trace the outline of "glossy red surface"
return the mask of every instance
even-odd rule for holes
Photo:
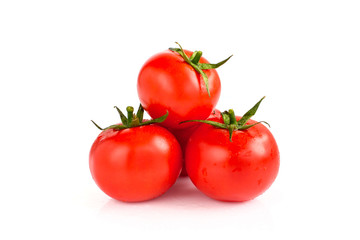
[[[183,167],[181,172],[181,176],[187,176],[187,174],[185,166],[185,154],[186,148],[188,141],[191,136],[195,131],[201,124],[202,123],[195,123],[195,126],[187,127],[189,128],[179,129],[168,129],[176,138],[180,144],[183,154]],[[220,118],[221,116],[221,112],[217,109],[216,109],[211,112],[210,118],[215,118],[213,117]]]
[[[188,142],[185,155],[187,172],[192,181],[199,190],[210,197],[218,200],[227,201],[243,201],[250,200],[258,196],[267,190],[274,181],[278,173],[280,161],[280,157],[278,147],[272,134],[264,125],[260,124],[243,131],[234,131],[232,138],[232,142],[229,141],[229,134],[228,130],[214,127],[203,123],[192,135]],[[249,120],[248,125],[256,122]],[[211,119],[221,122],[223,120],[215,119]],[[237,117],[238,121],[241,118]]]
[[[180,124],[180,122],[192,119],[197,119],[202,120],[207,118],[211,113],[219,99],[221,90],[221,85],[219,77],[215,69],[203,70],[208,77],[210,96],[208,94],[203,80],[200,74],[198,73],[188,64],[184,60],[178,53],[168,50],[153,56],[145,62],[141,69],[138,77],[137,88],[140,101],[142,105],[152,118],[157,118],[169,111],[169,115],[162,125],[173,129],[186,128],[195,124],[192,123]],[[209,63],[206,59],[202,57],[199,63]],[[185,52],[189,57],[193,53],[185,50]]]
[[[144,126],[126,129],[118,131],[111,129],[103,131],[97,138],[93,144],[90,153],[89,163],[92,176],[96,183],[103,192],[115,199],[128,202],[142,201],[152,199],[159,196],[168,190],[175,182],[180,173],[182,166],[182,152],[179,144],[173,135],[168,131],[160,126],[152,125]]]

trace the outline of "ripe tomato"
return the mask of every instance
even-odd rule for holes
[[[182,154],[180,146],[175,137],[167,130],[162,127],[152,124],[153,125],[133,126],[121,130],[109,128],[100,133],[91,148],[89,160],[90,169],[92,176],[96,183],[103,192],[115,199],[127,202],[135,202],[149,200],[158,197],[168,190],[175,182],[179,175],[182,167]]]
[[[191,136],[188,142],[185,155],[186,169],[189,177],[196,187],[203,193],[212,198],[223,201],[243,201],[250,200],[258,196],[268,189],[274,181],[278,173],[279,167],[279,152],[278,147],[274,138],[270,131],[263,125],[252,120],[248,120],[244,126],[256,125],[244,130],[234,130],[230,141],[230,135],[229,130],[216,127],[206,124],[202,124]],[[223,119],[213,118],[212,121],[224,123]],[[241,117],[236,117],[236,121],[240,121]]]
[[[227,59],[217,64],[211,64],[199,54],[199,58],[190,65],[179,52],[171,50],[167,50],[154,55],[148,59],[142,67],[139,73],[137,84],[137,89],[140,101],[143,106],[152,118],[156,118],[163,115],[168,110],[169,116],[161,125],[174,129],[185,128],[194,125],[193,123],[179,124],[180,122],[191,119],[206,119],[214,108],[220,96],[221,88],[220,80],[217,71],[211,67],[215,68],[223,64]],[[181,49],[176,49],[180,51],[189,58],[193,55],[193,52]],[[206,75],[208,80],[204,81],[204,75],[199,73],[200,69]]]
[[[198,127],[201,123],[194,123],[197,125],[182,129],[168,129],[176,138],[180,144],[183,154],[183,167],[181,172],[181,176],[187,176],[185,165],[185,152],[187,144],[188,141],[190,137]],[[211,118],[220,118],[221,116],[221,112],[217,109],[216,109],[212,111],[210,116],[208,117]]]

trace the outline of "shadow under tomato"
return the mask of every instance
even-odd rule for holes
[[[212,210],[221,209],[230,209],[233,207],[237,207],[241,206],[246,205],[256,204],[257,201],[255,200],[244,202],[227,202],[219,201],[212,199],[208,197],[202,193],[192,184],[191,180],[187,177],[180,177],[174,185],[165,193],[159,197],[148,201],[130,203],[118,201],[114,199],[110,199],[102,208],[99,212],[111,212],[126,208],[126,211],[133,211],[133,213],[141,209],[151,209],[151,211],[167,209],[168,210],[177,209],[196,211],[200,211],[211,208]]]
[[[161,196],[153,200],[154,202],[157,201],[180,201],[178,200],[185,201],[208,200],[212,201],[212,199],[210,199],[202,193],[192,184],[191,180],[187,177],[180,177],[172,187],[165,193]]]
[[[110,199],[101,207],[97,213],[97,221],[104,223],[114,223],[118,226],[126,227],[136,226],[140,223],[152,228],[158,226],[169,225],[170,228],[174,222],[180,224],[185,219],[191,218],[193,224],[203,222],[205,218],[211,224],[218,222],[225,222],[227,221],[236,222],[246,227],[254,225],[271,226],[272,219],[271,212],[269,212],[267,204],[265,204],[260,200],[256,199],[245,202],[224,202],[215,200],[208,197],[199,191],[186,176],[178,179],[176,183],[163,195],[152,200],[134,203],[128,203]]]

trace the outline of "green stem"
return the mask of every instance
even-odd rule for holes
[[[257,102],[250,110],[246,112],[243,116],[238,122],[238,123],[240,126],[244,126],[249,119],[253,116],[254,116],[257,111],[258,108],[260,104],[263,100],[265,97],[264,95],[264,97],[260,99],[261,100]]]
[[[231,109],[228,111],[230,118],[230,124],[232,124],[236,126],[237,126],[237,123],[235,114],[233,109]]]
[[[193,64],[197,65],[199,63],[200,59],[201,59],[202,53],[201,51],[195,51],[191,57],[190,59]]]
[[[130,127],[133,119],[133,116],[134,108],[130,106],[129,106],[126,108],[128,117],[128,122],[127,127]]]
[[[205,84],[206,90],[210,98],[210,92],[209,88],[208,77],[203,70],[206,69],[214,69],[221,66],[222,65],[229,60],[232,56],[232,55],[226,59],[220,62],[215,64],[207,63],[199,63],[200,59],[201,59],[202,53],[201,51],[196,51],[192,54],[190,58],[186,55],[183,49],[179,43],[175,42],[179,47],[180,48],[169,48],[169,50],[173,51],[179,54],[184,60],[187,63],[197,72],[200,74]]]
[[[122,112],[117,106],[114,106],[118,112],[120,116],[122,124],[126,126],[128,125],[128,122],[126,117]]]
[[[263,97],[260,101],[255,104],[249,111],[248,110],[238,122],[236,119],[236,117],[233,109],[228,110],[221,113],[224,122],[223,124],[216,121],[206,120],[190,120],[182,122],[180,123],[191,122],[199,122],[208,124],[217,128],[227,129],[229,132],[229,140],[232,141],[232,136],[234,131],[241,130],[246,130],[258,124],[263,123],[264,123],[270,126],[267,122],[263,121],[257,122],[253,124],[245,125],[250,118],[255,115],[256,112],[260,104],[265,97]]]
[[[137,112],[136,115],[139,121],[140,124],[143,120],[143,118],[144,110],[141,104],[140,104]]]
[[[160,123],[164,121],[167,117],[169,113],[168,112],[168,111],[162,116],[158,118],[143,122],[143,119],[144,109],[141,104],[140,104],[139,108],[135,116],[134,113],[134,108],[130,106],[129,105],[126,109],[128,117],[126,118],[119,108],[115,107],[120,115],[121,116],[121,120],[123,124],[119,124],[111,125],[106,128],[102,128],[98,125],[92,120],[91,120],[96,127],[102,131],[110,129],[119,130],[147,125],[149,125],[155,123]]]
[[[229,134],[230,142],[232,142],[232,139],[233,131],[237,129],[237,126],[235,124],[231,124],[228,126]]]
[[[102,128],[98,125],[92,120],[90,121],[100,130],[105,130]]]
[[[229,125],[230,124],[230,120],[229,113],[226,111],[225,111],[221,113],[223,121],[225,125]]]

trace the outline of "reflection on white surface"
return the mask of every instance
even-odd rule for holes
[[[258,230],[267,231],[272,227],[272,217],[266,206],[259,200],[255,200],[242,203],[223,202],[211,199],[204,195],[194,187],[189,178],[179,178],[175,185],[167,192],[162,196],[156,199],[149,201],[137,203],[125,203],[110,199],[99,210],[97,214],[97,218],[101,223],[121,226],[128,231],[132,227],[135,232],[138,225],[145,226],[146,231],[153,232],[161,231],[162,234],[166,233],[169,234],[174,231],[186,234],[184,229],[188,229],[193,232],[197,229],[197,231],[206,231],[209,229],[235,229],[239,230],[257,226]]]

